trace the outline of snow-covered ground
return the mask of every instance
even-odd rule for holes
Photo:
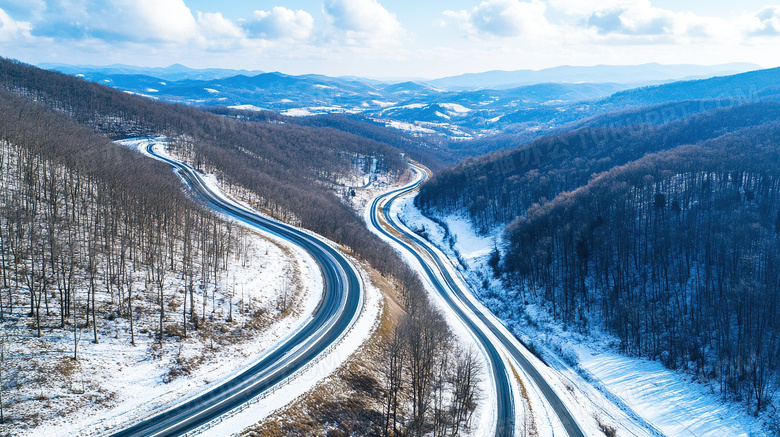
[[[239,306],[250,301],[255,308],[277,313],[278,299],[284,285],[294,281],[298,286],[292,311],[285,317],[278,317],[258,335],[211,350],[202,342],[170,342],[153,354],[155,338],[149,335],[137,335],[137,346],[132,347],[126,337],[101,339],[101,343],[94,345],[82,340],[79,365],[82,381],[112,394],[110,404],[103,407],[83,408],[71,414],[46,422],[19,435],[51,436],[70,435],[100,435],[187,401],[202,391],[215,386],[258,361],[280,341],[290,336],[310,317],[321,297],[323,283],[317,264],[305,251],[261,229],[255,229],[248,236],[247,247],[250,252],[241,260],[231,258],[231,263],[218,288],[232,291],[235,318],[240,318]],[[363,310],[351,329],[343,338],[316,361],[269,392],[204,431],[203,435],[228,435],[242,430],[303,394],[337,368],[372,334],[381,309],[381,294],[370,284],[366,282]],[[203,361],[192,373],[164,382],[173,358]],[[218,295],[216,300],[217,310],[225,317],[227,296]],[[128,140],[124,144],[142,151],[148,140]],[[218,187],[217,178],[208,174],[205,178],[212,187]],[[126,330],[125,326],[118,326],[117,332]],[[62,342],[70,341],[65,335]]]
[[[242,110],[246,110],[258,112],[261,111],[265,111],[266,109],[249,104],[243,104],[245,105],[240,105],[228,106],[228,108],[233,109]]]
[[[663,367],[660,363],[619,354],[614,349],[615,340],[608,335],[593,329],[586,335],[570,331],[553,321],[543,309],[532,304],[524,309],[524,316],[506,323],[513,332],[540,352],[549,366],[547,373],[559,394],[568,392],[575,416],[583,423],[592,422],[594,418],[617,428],[619,435],[718,436],[766,436],[761,419],[746,414],[743,404],[723,402],[712,388],[691,380],[686,376]],[[441,218],[449,230],[449,236],[442,227],[425,217],[413,206],[412,197],[400,201],[391,213],[399,215],[409,227],[425,231],[431,241],[448,254],[453,265],[461,265],[459,269],[483,301],[490,304],[492,295],[506,293],[492,276],[487,261],[491,252],[498,245],[499,230],[486,237],[477,235],[465,218],[450,216]]]
[[[120,339],[104,338],[96,345],[88,343],[88,338],[83,339],[80,349],[80,365],[93,383],[100,385],[101,389],[115,393],[113,408],[100,409],[90,408],[30,430],[29,435],[52,436],[91,435],[136,421],[185,401],[202,391],[219,384],[234,374],[258,361],[265,351],[290,334],[310,316],[317,304],[322,288],[317,265],[306,253],[292,246],[283,246],[284,242],[270,235],[252,237],[251,265],[244,267],[233,263],[228,270],[237,296],[255,300],[257,307],[275,311],[274,305],[284,279],[291,276],[291,268],[298,269],[304,290],[298,297],[299,310],[271,324],[259,335],[236,344],[223,344],[213,351],[207,345],[197,341],[180,344],[170,341],[156,359],[150,352],[155,341],[153,337],[137,335],[137,346],[131,346],[124,334]],[[178,356],[196,361],[202,354],[207,359],[189,375],[179,377],[166,384],[164,379],[169,370],[170,361]],[[207,311],[211,311],[211,304],[207,303]],[[225,308],[221,305],[223,317]]]
[[[338,106],[318,106],[316,107],[311,107],[291,108],[281,112],[282,115],[294,117],[304,117],[313,115],[317,115],[339,113],[355,113],[359,112],[358,110],[346,108]]]
[[[334,372],[366,341],[375,330],[378,322],[381,318],[382,298],[381,292],[368,281],[365,281],[364,287],[365,293],[364,307],[359,318],[347,334],[336,346],[321,356],[319,360],[313,363],[265,396],[259,397],[231,416],[204,429],[198,435],[206,437],[220,437],[237,434],[249,426],[261,421],[287,405],[313,388],[321,381]],[[366,277],[365,273],[361,272],[362,276]]]
[[[116,326],[117,338],[102,335],[100,344],[92,344],[87,334],[82,335],[76,383],[83,381],[113,395],[107,408],[91,406],[26,431],[24,435],[56,436],[63,435],[91,435],[136,421],[185,401],[202,391],[214,386],[258,361],[273,345],[290,335],[309,318],[319,302],[322,291],[322,280],[317,263],[304,251],[272,234],[256,229],[246,234],[247,256],[241,260],[231,257],[227,271],[219,282],[218,289],[231,291],[232,297],[223,292],[206,302],[206,311],[224,318],[228,317],[227,299],[233,299],[233,318],[241,320],[243,308],[249,313],[263,311],[269,314],[279,313],[278,300],[285,284],[295,292],[293,308],[285,317],[270,317],[271,323],[258,335],[232,342],[224,342],[214,349],[203,339],[181,342],[169,341],[160,349],[155,349],[155,338],[150,334],[136,334],[136,347],[129,344],[126,322]],[[203,361],[189,374],[165,382],[173,360]],[[67,349],[73,340],[66,334],[60,339],[52,339],[51,349]],[[168,288],[183,287],[178,278],[171,278]],[[246,427],[254,421],[246,421]]]

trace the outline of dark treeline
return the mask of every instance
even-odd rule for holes
[[[686,146],[644,158],[595,177],[587,186],[558,196],[553,202],[535,206],[506,229],[506,254],[501,266],[507,281],[523,300],[542,299],[557,318],[584,328],[595,319],[620,339],[623,351],[659,360],[671,368],[686,368],[705,380],[716,381],[724,394],[742,400],[754,411],[760,411],[772,398],[780,378],[780,167],[780,151],[774,144],[780,143],[780,125],[769,125],[746,136],[726,136],[699,146]]]
[[[422,163],[435,171],[457,162],[458,158],[449,148],[436,143],[435,138],[426,138],[424,141],[393,129],[388,129],[382,124],[359,115],[333,114],[302,117],[289,117],[270,111],[252,111],[220,107],[206,108],[213,113],[243,120],[264,123],[284,123],[310,127],[334,129],[388,145],[405,151],[410,158]]]
[[[225,266],[224,254],[229,254],[231,227],[186,197],[178,180],[168,166],[121,147],[43,106],[0,90],[0,164],[3,168],[0,197],[0,319],[23,306],[34,322],[36,335],[40,337],[43,329],[64,328],[73,329],[76,358],[80,327],[92,328],[92,342],[99,342],[101,325],[118,316],[129,320],[131,342],[135,338],[133,310],[139,308],[156,308],[160,316],[155,330],[161,342],[170,330],[168,325],[175,316],[167,313],[173,292],[167,288],[166,279],[177,275],[186,280],[187,290],[176,292],[185,305],[173,331],[186,335],[188,326],[197,327],[198,319],[194,305],[195,278],[199,278],[201,291]],[[146,279],[143,286],[134,282],[133,273],[146,271]],[[196,261],[206,268],[196,276]]]
[[[645,113],[637,114],[633,112],[614,115],[611,124],[618,127],[586,127],[562,134],[543,138],[514,149],[496,152],[477,158],[467,160],[455,167],[437,174],[421,187],[417,202],[423,210],[443,213],[456,212],[467,216],[479,231],[484,232],[509,223],[535,203],[549,201],[558,194],[587,184],[592,175],[638,159],[646,154],[670,149],[683,144],[693,144],[780,118],[780,103],[759,103],[724,108],[678,120],[660,126],[644,123]]]

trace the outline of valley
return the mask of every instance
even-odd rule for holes
[[[780,69],[771,49],[780,31],[780,7],[713,16],[720,5],[689,10],[651,0],[599,6],[547,0],[490,0],[438,10],[433,2],[389,11],[377,0],[324,0],[315,15],[307,2],[250,11],[242,1],[222,5],[193,1],[61,4],[46,0],[27,6],[0,1],[0,45],[0,92],[0,434],[12,436],[373,436],[382,437],[529,436],[780,436]],[[95,19],[122,12],[113,29]]]

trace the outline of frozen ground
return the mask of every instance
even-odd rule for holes
[[[242,305],[246,304],[247,308],[262,309],[272,314],[277,312],[277,298],[282,290],[282,284],[297,275],[301,287],[296,294],[295,309],[285,317],[277,318],[260,333],[235,343],[216,342],[222,343],[212,350],[208,339],[201,338],[181,343],[172,340],[165,343],[163,350],[156,350],[153,336],[140,334],[136,336],[137,346],[130,346],[126,332],[127,326],[118,326],[119,338],[101,337],[100,344],[92,344],[86,332],[81,338],[79,367],[83,378],[100,390],[115,393],[107,408],[93,405],[29,430],[28,435],[45,436],[90,435],[135,421],[184,401],[201,391],[218,384],[240,370],[250,366],[262,357],[263,353],[279,341],[289,335],[311,315],[321,296],[322,282],[317,265],[305,252],[272,235],[248,233],[251,261],[246,267],[231,257],[231,264],[218,289],[233,289],[234,317],[239,320]],[[203,357],[203,362],[189,375],[179,377],[166,384],[164,380],[172,361],[181,358],[185,360],[198,360]],[[227,296],[217,295],[216,310],[224,319],[228,317]],[[59,340],[54,340],[54,347],[68,348],[73,339],[67,336]],[[207,302],[207,312],[212,312],[212,302]]]
[[[321,358],[279,386],[266,396],[260,396],[230,417],[204,429],[198,436],[221,437],[235,434],[273,414],[310,390],[341,366],[353,352],[357,350],[375,330],[376,324],[381,318],[381,305],[382,299],[381,292],[369,282],[364,283],[365,296],[364,307],[358,320],[338,344],[320,357]],[[361,272],[363,277],[368,276]]]
[[[155,339],[151,333],[137,334],[135,347],[130,345],[126,326],[120,322],[115,326],[116,337],[103,335],[99,344],[88,342],[92,338],[84,331],[79,344],[79,357],[68,392],[83,388],[81,395],[97,398],[92,392],[108,394],[98,403],[88,402],[82,407],[44,421],[39,426],[16,430],[11,435],[57,436],[74,435],[102,435],[133,422],[186,401],[201,391],[216,385],[255,363],[279,341],[291,335],[310,316],[321,297],[322,281],[318,266],[306,252],[265,231],[246,232],[246,257],[231,259],[227,273],[222,276],[217,288],[226,291],[207,301],[207,311],[227,319],[231,299],[235,323],[241,333],[242,316],[249,319],[260,312],[269,315],[262,319],[268,322],[261,333],[230,341],[224,341],[190,337],[191,341],[169,341],[161,348],[155,346]],[[260,398],[243,410],[234,413],[218,427],[207,430],[206,435],[224,435],[242,430],[301,395],[336,368],[370,336],[380,308],[378,292],[367,283],[364,310],[348,334],[317,361],[286,381],[283,386]],[[165,382],[174,362],[200,362],[190,374]],[[65,333],[60,338],[46,338],[45,349],[67,351],[72,345],[72,334]],[[279,297],[285,287],[295,300],[285,311],[279,309]],[[217,186],[217,179],[212,175],[207,178],[211,186]],[[169,287],[184,287],[172,277]],[[143,147],[141,141],[125,143],[132,147]],[[22,355],[31,351],[17,350],[13,354]],[[20,340],[19,344],[31,344]]]
[[[552,321],[543,309],[533,304],[525,308],[523,317],[517,317],[507,324],[514,333],[535,347],[550,365],[548,373],[556,385],[571,393],[570,398],[581,421],[597,416],[602,422],[616,426],[619,435],[718,436],[766,436],[762,418],[755,418],[746,413],[742,404],[725,402],[708,386],[691,380],[685,375],[667,369],[659,363],[639,358],[627,357],[615,352],[613,338],[593,329],[586,335],[569,331]],[[451,260],[465,275],[484,303],[498,302],[492,296],[506,292],[490,273],[487,261],[490,253],[497,244],[499,230],[486,237],[476,235],[467,220],[457,217],[443,217],[442,221],[449,230],[449,234],[439,225],[425,217],[413,206],[411,198],[407,198],[394,209],[409,227],[424,231],[432,241],[449,255]]]

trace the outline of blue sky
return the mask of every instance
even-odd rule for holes
[[[242,68],[298,74],[311,73],[376,77],[435,77],[490,70],[538,69],[560,65],[638,64],[647,62],[713,64],[748,61],[767,67],[780,66],[780,6],[753,0],[734,2],[651,0],[483,0],[418,1],[402,0],[300,0],[283,2],[271,0],[0,0],[0,55],[31,63],[46,62],[104,64],[121,63],[158,67],[178,63],[198,68],[213,67]]]

